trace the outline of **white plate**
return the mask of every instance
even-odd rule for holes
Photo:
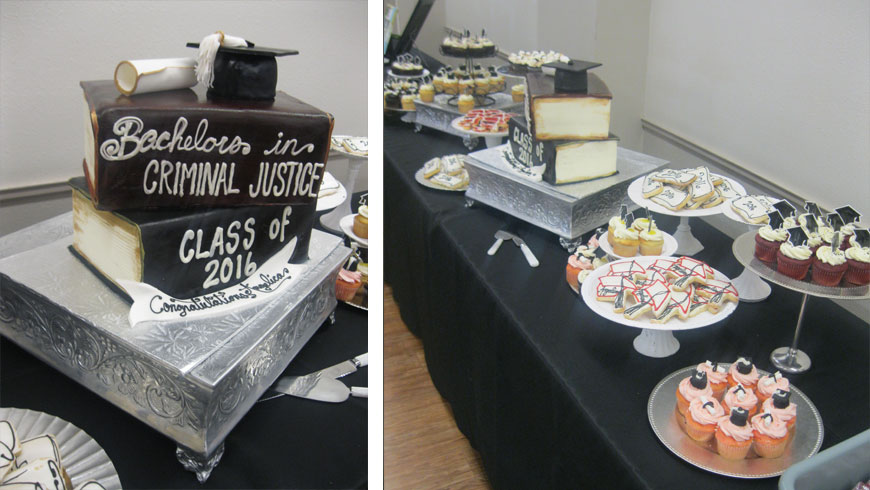
[[[663,231],[659,230],[662,234],[664,239],[664,244],[660,256],[664,257],[671,256],[677,251],[678,244],[675,238],[671,235]],[[615,254],[611,245],[608,241],[606,235],[602,234],[603,239],[599,241],[599,245],[609,256],[620,258],[628,258],[630,257],[625,257]],[[638,255],[629,258],[636,258],[643,257],[642,255]]]
[[[51,434],[57,443],[61,454],[61,463],[71,479],[74,488],[88,481],[95,480],[108,490],[118,490],[122,488],[117,472],[105,451],[86,433],[74,425],[58,417],[41,412],[24,409],[2,407],[0,411],[0,420],[7,420],[12,424],[21,440],[25,440],[46,434]]]
[[[420,184],[426,187],[433,189],[451,192],[465,192],[468,187],[467,185],[463,187],[455,189],[451,189],[437,184],[432,182],[424,177],[424,168],[420,168],[415,174],[415,180]]]
[[[581,297],[593,312],[604,318],[626,326],[656,330],[685,330],[703,327],[724,320],[736,309],[737,303],[728,301],[716,314],[706,311],[686,319],[682,319],[676,316],[662,324],[651,323],[652,316],[648,314],[640,316],[640,320],[627,319],[622,313],[613,313],[613,303],[595,300],[595,287],[598,283],[597,279],[610,271],[609,265],[633,260],[643,267],[650,265],[658,259],[669,257],[655,256],[641,256],[607,263],[592,271],[581,286]],[[729,278],[720,272],[714,269],[715,279],[731,282]]]
[[[667,215],[685,217],[692,217],[709,216],[722,213],[726,207],[730,207],[730,201],[726,200],[718,205],[710,208],[686,209],[682,209],[679,211],[673,211],[648,199],[643,197],[642,188],[643,180],[645,176],[641,176],[630,184],[627,192],[630,199],[635,203],[642,207],[647,207],[650,211]],[[733,179],[722,177],[726,180],[730,182],[735,191],[743,195],[746,194],[745,188],[738,182]]]
[[[357,243],[362,247],[367,248],[368,243],[367,239],[358,237],[353,231],[353,224],[356,214],[353,214],[342,217],[340,221],[339,225],[343,232],[353,241]]]
[[[507,130],[502,132],[480,132],[472,131],[462,128],[457,124],[465,117],[464,115],[454,119],[451,123],[451,127],[455,130],[463,134],[476,137],[505,137],[509,134]]]
[[[335,208],[344,202],[347,198],[347,193],[345,188],[339,181],[339,188],[335,193],[322,197],[318,197],[316,211],[318,212],[330,210]]]
[[[656,435],[669,450],[682,459],[697,467],[716,474],[739,478],[768,478],[780,475],[790,466],[806,459],[817,453],[822,443],[824,432],[821,418],[816,408],[805,394],[790,384],[791,400],[797,407],[797,419],[793,439],[787,443],[786,451],[780,458],[766,458],[752,457],[741,460],[729,460],[720,456],[709,447],[702,446],[691,439],[680,427],[675,415],[675,392],[680,381],[690,375],[697,365],[693,365],[679,370],[664,378],[653,390],[650,396],[647,409],[649,422]],[[770,374],[759,369],[759,375]],[[719,363],[727,368],[728,363]],[[750,449],[750,454],[754,456],[754,451]]]

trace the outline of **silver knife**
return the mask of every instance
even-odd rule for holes
[[[361,367],[367,366],[367,352],[353,358],[304,376],[288,376],[279,378],[270,389],[281,394],[262,398],[258,401],[266,401],[285,394],[324,401],[344,401],[347,397],[346,393],[340,400],[342,389],[337,387],[336,383],[342,387],[345,392],[349,389],[336,379],[354,372]],[[335,391],[339,394],[329,394]],[[323,391],[327,395],[320,395]]]
[[[524,241],[519,237],[515,235],[511,235],[513,242],[520,248],[528,263],[532,267],[536,267],[540,265],[538,260]]]
[[[495,233],[496,242],[492,246],[486,253],[491,256],[495,254],[498,250],[502,244],[504,240],[508,240],[512,238],[512,235],[502,230],[500,230]]]

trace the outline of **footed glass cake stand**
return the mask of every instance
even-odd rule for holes
[[[732,281],[732,282],[737,289],[740,297],[740,301],[749,302],[759,302],[765,300],[771,293],[771,287],[754,272],[750,268],[745,267],[743,272]],[[762,224],[753,224],[747,222],[731,208],[729,199],[728,204],[723,210],[724,215],[733,220],[747,225],[748,229],[754,235]]]
[[[367,161],[367,156],[359,156],[344,152],[332,151],[330,157],[342,156],[348,159],[349,172],[348,172],[347,181],[342,183],[345,187],[348,198],[330,212],[320,217],[320,223],[325,229],[341,236],[343,233],[340,223],[342,218],[352,214],[350,197],[355,191],[355,185],[359,171],[365,161]]]
[[[628,196],[635,204],[649,209],[649,211],[661,214],[680,217],[680,223],[673,235],[679,245],[674,255],[694,255],[702,251],[704,247],[691,232],[689,217],[699,217],[710,216],[722,213],[725,207],[731,207],[728,201],[710,208],[684,209],[677,211],[673,211],[643,196],[642,187],[644,177],[640,177],[629,185]],[[745,188],[739,183],[729,178],[733,188],[740,194],[745,194]]]
[[[807,371],[811,366],[811,359],[805,352],[798,349],[797,345],[809,296],[845,300],[853,300],[870,299],[870,286],[838,287],[830,287],[822,286],[812,283],[808,280],[797,280],[779,273],[774,269],[763,263],[754,256],[755,246],[755,232],[751,231],[739,236],[732,245],[733,253],[739,262],[765,280],[800,293],[803,295],[791,346],[777,348],[770,354],[771,363],[779,369],[788,373],[801,373]]]

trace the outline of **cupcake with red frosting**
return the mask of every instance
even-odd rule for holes
[[[862,247],[856,244],[846,250],[844,254],[847,264],[847,269],[844,275],[844,280],[849,283],[855,285],[865,285],[870,283],[870,247]]]
[[[682,415],[685,415],[691,401],[702,396],[712,399],[712,390],[708,382],[706,374],[703,370],[695,370],[691,376],[684,379],[680,382],[676,391],[677,405],[678,412]]]
[[[336,282],[336,299],[340,301],[349,301],[353,299],[358,289],[362,286],[361,273],[356,271],[349,271],[345,269],[340,269]]]
[[[741,408],[735,408],[730,411],[730,415],[720,418],[715,433],[715,437],[717,445],[717,451],[719,455],[727,459],[738,460],[744,459],[748,453],[753,441],[753,428],[748,422],[748,412]]]
[[[755,451],[760,457],[767,458],[777,458],[783,455],[788,441],[788,431],[785,423],[770,412],[764,412],[751,418],[751,425],[753,430],[754,446]]]
[[[744,387],[739,384],[727,390],[722,400],[723,405],[727,413],[734,408],[742,408],[746,410],[750,417],[756,414],[758,409],[758,399],[753,390]]]
[[[744,388],[755,389],[759,376],[756,368],[749,357],[739,357],[738,360],[731,365],[728,371],[728,384],[729,388],[733,387],[740,383]]]
[[[812,262],[813,253],[808,245],[794,245],[788,241],[781,244],[777,253],[776,270],[782,274],[801,281],[808,273]]]
[[[705,442],[710,441],[713,437],[719,420],[725,415],[725,411],[721,404],[714,398],[710,398],[703,396],[693,399],[689,406],[686,415],[686,420],[687,424],[686,429],[688,435],[694,440],[700,442]]]
[[[790,400],[791,391],[778,390],[762,404],[762,412],[769,412],[784,422],[790,433],[793,434],[795,430],[797,406]]]
[[[837,286],[841,281],[848,267],[846,256],[841,250],[833,250],[831,245],[823,245],[816,251],[815,258],[812,269],[812,282],[824,286]]]
[[[778,390],[789,391],[789,380],[782,376],[780,372],[778,371],[771,375],[762,376],[757,384],[757,388],[755,391],[760,406]]]
[[[713,392],[713,397],[720,401],[728,387],[727,377],[727,370],[725,367],[707,360],[703,363],[698,365],[696,369],[705,371],[709,383]]]

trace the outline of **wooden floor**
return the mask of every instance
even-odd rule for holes
[[[442,398],[433,385],[425,363],[422,344],[419,339],[409,332],[400,317],[398,307],[394,301],[391,288],[387,285],[384,292],[384,489],[439,489],[443,488],[490,489],[479,455],[456,427],[450,407]]]

